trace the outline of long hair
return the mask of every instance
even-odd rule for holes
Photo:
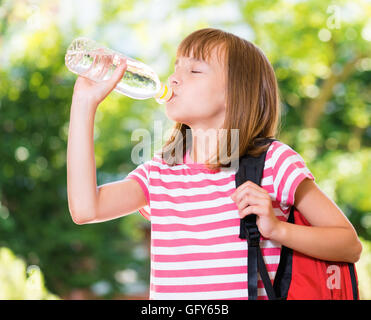
[[[280,117],[280,101],[277,80],[272,66],[262,50],[252,43],[231,33],[212,28],[205,28],[194,32],[187,36],[180,44],[177,51],[177,56],[190,57],[191,51],[194,58],[208,61],[213,49],[217,49],[218,56],[222,57],[226,71],[226,109],[224,122],[222,126],[222,144],[217,146],[217,160],[209,158],[205,165],[212,170],[230,166],[232,160],[238,158],[247,153],[252,156],[258,156],[267,149],[268,145],[263,142],[268,138],[276,138]],[[178,122],[173,127],[172,133],[163,146],[160,153],[165,162],[169,165],[183,163],[183,158],[189,147],[189,141],[192,141],[191,130],[188,125]],[[238,129],[238,141],[231,142],[231,131]],[[237,148],[238,152],[234,153]]]

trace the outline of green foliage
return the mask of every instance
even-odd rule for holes
[[[152,89],[153,91],[156,87],[156,83],[151,79],[150,78],[143,75],[138,75],[140,74],[129,72],[131,71],[126,71],[124,77],[124,79],[128,85],[135,87],[139,87],[139,88],[143,87],[143,88],[147,87]]]
[[[1,97],[1,117],[0,121],[2,149],[0,155],[2,164],[0,172],[1,190],[0,245],[9,247],[30,263],[37,265],[44,270],[47,287],[62,295],[68,294],[72,288],[87,288],[104,279],[110,284],[110,293],[119,293],[126,288],[115,279],[115,273],[128,267],[134,268],[139,274],[139,278],[148,281],[149,274],[148,265],[142,263],[143,257],[135,258],[135,248],[142,245],[143,231],[146,227],[145,221],[139,214],[124,218],[125,222],[113,221],[102,224],[82,226],[75,225],[69,215],[66,188],[66,156],[69,114],[73,86],[76,76],[70,73],[64,65],[64,54],[68,43],[63,41],[60,33],[50,30],[35,33],[30,40],[23,56],[13,56],[9,69],[5,73],[0,89]],[[130,148],[121,145],[126,142],[130,146],[130,130],[123,130],[123,135],[116,135],[120,143],[111,148],[110,143],[97,143],[98,184],[124,178],[128,172],[136,167],[130,161]],[[136,237],[120,226],[123,222],[129,223],[133,221]],[[120,128],[115,124],[103,134],[112,137]],[[116,100],[113,104],[117,106],[120,96],[116,94],[111,101]],[[116,113],[110,117],[112,123],[118,118]],[[98,160],[110,156],[104,164]],[[124,114],[130,117],[130,110]]]
[[[356,264],[356,268],[358,277],[360,300],[371,300],[371,290],[370,286],[371,282],[371,242],[365,240],[361,238],[363,249],[362,253],[361,258]]]
[[[33,265],[26,267],[26,263],[21,259],[15,256],[13,252],[9,249],[4,247],[0,247],[0,300],[59,300],[59,297],[51,293],[45,288],[43,275],[39,267]]]
[[[361,259],[359,276],[363,297],[370,298],[369,252],[371,236],[370,170],[371,148],[371,61],[367,54],[370,44],[367,26],[371,8],[363,1],[263,1],[257,0],[228,2],[224,0],[184,1],[165,1],[162,8],[150,1],[90,1],[89,5],[98,5],[97,15],[90,24],[76,14],[75,18],[62,15],[62,1],[49,1],[44,5],[30,7],[25,1],[0,1],[0,44],[2,52],[0,63],[0,246],[10,248],[29,265],[36,265],[43,270],[46,287],[64,297],[75,288],[92,288],[103,281],[110,285],[104,297],[131,292],[130,285],[117,276],[123,270],[136,270],[138,283],[149,283],[149,256],[143,248],[149,245],[145,235],[151,225],[137,213],[105,223],[78,226],[73,223],[68,210],[66,187],[66,155],[70,105],[75,77],[64,65],[65,50],[73,39],[82,35],[91,37],[119,51],[131,52],[132,56],[154,67],[161,66],[159,74],[164,80],[172,72],[176,48],[185,35],[197,28],[209,26],[240,33],[261,48],[274,66],[279,85],[282,102],[282,128],[279,139],[291,146],[302,155],[320,187],[338,204],[363,238],[364,252]],[[137,165],[131,162],[131,151],[136,142],[131,141],[131,134],[136,127],[151,130],[154,118],[165,119],[164,110],[152,100],[137,101],[113,92],[100,105],[96,115],[95,146],[98,185],[124,178]],[[11,297],[25,297],[21,291],[14,290]],[[23,268],[19,277],[25,279]],[[40,21],[41,29],[33,24]]]

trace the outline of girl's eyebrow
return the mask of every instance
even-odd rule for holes
[[[192,62],[197,62],[205,64],[209,66],[209,65],[206,61],[194,58],[185,58],[188,59]],[[176,59],[175,63],[175,67],[179,62],[179,59]]]

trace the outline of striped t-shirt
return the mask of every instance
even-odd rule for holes
[[[235,178],[236,168],[223,168],[212,171],[206,168],[204,164],[194,163],[187,152],[183,163],[172,166],[167,165],[158,154],[129,173],[125,179],[135,179],[141,186],[147,200],[147,206],[138,210],[142,215],[151,222],[151,248],[150,299],[181,299],[188,300],[211,299],[248,299],[247,278],[247,241],[239,238],[240,220],[237,205],[229,196],[236,190]],[[301,156],[286,144],[275,140],[270,146],[267,152],[261,185],[270,195],[274,212],[280,220],[286,221],[291,207],[294,203],[295,189],[305,177],[315,180]],[[279,264],[281,245],[277,242],[262,238],[261,243],[262,252],[270,278],[273,282]],[[258,299],[263,300],[268,298],[259,275],[258,282]]]

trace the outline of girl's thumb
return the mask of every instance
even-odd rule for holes
[[[120,61],[112,75],[110,81],[111,82],[115,85],[121,80],[124,75],[125,71],[126,71],[127,67],[126,59],[122,58],[120,58]]]

